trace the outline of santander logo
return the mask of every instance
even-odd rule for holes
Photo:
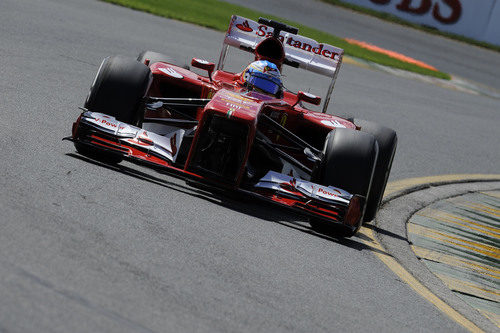
[[[241,30],[247,32],[252,32],[253,30],[249,25],[248,21],[246,20],[241,24],[236,24],[236,27]]]
[[[339,60],[340,54],[336,53],[325,44],[310,45],[314,44],[304,37],[303,36],[290,34],[286,39],[284,35],[280,34],[279,38],[281,42],[295,48],[300,49],[308,53],[312,53],[337,61]],[[236,23],[235,26],[240,30],[249,33],[255,33],[257,36],[265,38],[271,37],[274,31],[267,26],[262,24],[252,28],[253,24],[251,26],[248,20],[245,20],[241,23]]]

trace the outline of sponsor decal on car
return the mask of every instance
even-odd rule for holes
[[[317,98],[317,96],[313,94],[307,92],[303,92],[304,95],[309,98],[313,99]]]
[[[89,113],[87,118],[85,119],[88,121],[93,124],[105,129],[116,133],[119,128],[120,124],[120,122],[115,119],[115,118],[107,116],[107,115],[99,113]]]
[[[283,32],[280,32],[279,38],[282,43],[289,45],[293,47],[309,53],[313,53],[320,56],[338,61],[340,57],[340,54],[336,52],[327,45],[319,43],[299,35],[294,35]],[[274,29],[263,24],[257,25],[259,23],[246,19],[240,23],[236,23],[235,26],[240,30],[247,33],[253,33],[260,37],[268,38],[273,36]],[[313,41],[317,45],[312,45]]]
[[[98,117],[94,118],[96,122],[105,127],[106,127],[114,129],[119,125],[115,124],[117,123],[111,122],[103,118],[99,118]]]
[[[201,64],[205,64],[206,65],[210,63],[210,62],[203,59],[195,58],[194,59],[194,60]]]
[[[331,189],[331,190],[327,188],[322,187],[318,187],[318,189],[317,193],[321,195],[323,195],[327,197],[336,197],[341,194],[341,192],[335,189]]]
[[[339,54],[327,49],[322,43],[315,47],[308,43],[299,40],[299,39],[289,36],[284,42],[284,36],[279,36],[280,41],[289,45],[307,52],[311,53],[335,60],[339,60]],[[256,35],[268,37],[272,36],[272,32],[266,32],[268,27],[264,25],[262,25]]]
[[[324,125],[335,128],[346,128],[346,126],[339,122],[339,121],[335,119],[333,120],[323,120],[320,122]]]
[[[174,68],[166,67],[167,68],[161,67],[163,68],[159,68],[160,71],[171,77],[179,79],[183,79],[184,78],[183,75],[182,75],[173,69]]]
[[[237,110],[235,109],[239,109],[242,107],[240,106],[239,105],[227,102],[226,101],[226,106],[230,107],[231,108]]]
[[[244,97],[237,94],[232,93],[228,93],[220,97],[221,101],[225,102],[225,105],[229,107],[240,109],[245,109],[249,110],[254,103],[250,100]]]
[[[241,30],[247,32],[252,32],[253,30],[249,25],[249,24],[248,20],[245,20],[244,22],[240,24],[236,24],[236,27]]]
[[[281,173],[278,173],[270,170],[255,186],[257,188],[268,188],[297,195],[304,195],[311,198],[329,202],[339,202],[347,204],[352,197],[352,195],[346,191],[332,186],[324,186],[305,180]]]
[[[233,100],[238,101],[244,104],[253,104],[253,102],[245,97],[235,93],[227,93],[226,92],[225,97],[230,99]]]

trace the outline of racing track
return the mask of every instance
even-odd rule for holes
[[[135,55],[145,49],[163,51],[183,60],[195,56],[217,59],[222,37],[220,33],[91,0],[3,0],[0,4],[0,143],[2,176],[0,182],[0,332],[89,332],[304,331],[463,331],[462,327],[446,317],[397,278],[358,237],[340,241],[309,234],[302,219],[262,204],[205,192],[186,185],[183,181],[126,163],[117,168],[99,164],[76,155],[71,144],[60,139],[68,134],[102,57],[113,54]],[[385,123],[399,131],[399,147],[391,179],[450,173],[498,173],[500,138],[498,134],[500,101],[494,99],[465,94],[378,72],[345,65],[339,78],[331,110]]]

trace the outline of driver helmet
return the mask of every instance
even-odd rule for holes
[[[281,93],[282,85],[280,72],[277,66],[272,62],[265,60],[251,62],[242,74],[242,79],[245,85],[250,89],[277,96]]]

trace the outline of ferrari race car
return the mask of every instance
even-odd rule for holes
[[[126,159],[180,175],[193,183],[239,192],[287,207],[308,216],[311,226],[317,231],[346,237],[354,235],[364,221],[370,221],[375,217],[387,182],[398,139],[394,130],[366,121],[338,117],[325,113],[343,57],[342,49],[298,35],[298,29],[281,23],[261,18],[257,22],[238,16],[232,16],[224,41],[218,64],[195,58],[190,62],[202,75],[172,63],[166,55],[150,51],[141,52],[137,60],[115,55],[104,59],[92,84],[81,114],[73,125],[71,139],[79,153],[112,163]],[[229,46],[251,53],[255,60],[271,61],[281,71],[283,66],[290,66],[326,76],[330,83],[322,104],[322,112],[309,109],[322,103],[321,98],[303,91],[293,92],[281,86],[273,92],[261,91],[241,74],[223,70]]]

